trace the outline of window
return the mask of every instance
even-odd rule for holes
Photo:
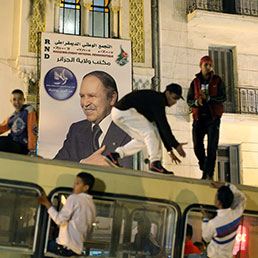
[[[25,252],[29,254],[33,254],[35,250],[36,246],[36,238],[38,230],[38,225],[40,209],[40,206],[37,201],[37,196],[41,193],[38,189],[34,187],[21,185],[21,182],[17,183],[3,183],[4,180],[0,180],[0,243],[1,255],[3,250],[8,251]],[[6,256],[4,255],[1,257],[10,257],[7,253]],[[19,256],[17,253],[17,257]]]
[[[236,13],[235,4],[235,0],[222,0],[222,5],[224,14],[225,13],[229,13],[234,14]]]
[[[256,88],[246,87],[239,87],[239,101],[240,99],[239,108],[240,113],[247,113],[254,114],[258,114],[258,91]]]
[[[235,184],[239,184],[240,183],[239,160],[239,147],[236,145],[231,145],[229,146],[219,146],[218,149],[218,177],[219,181],[224,182],[230,182]]]
[[[226,13],[233,14],[237,14],[248,15],[257,16],[258,14],[258,7],[257,0],[188,0],[188,13],[194,12],[192,11],[196,9],[197,9],[213,11]]]
[[[148,200],[137,200],[137,197],[133,199],[121,198],[118,196],[101,196],[93,195],[96,208],[96,218],[92,228],[92,232],[88,235],[86,243],[84,253],[90,256],[113,257],[121,257],[128,258],[137,255],[137,252],[142,251],[142,255],[155,256],[163,250],[167,255],[172,257],[173,253],[178,215],[176,207],[171,204],[161,203]],[[67,191],[58,191],[52,197],[52,203],[55,202],[57,209],[61,209],[63,201],[70,193]],[[47,245],[47,240],[57,236],[58,227],[53,230],[53,225],[49,219],[48,233],[49,237],[45,240]],[[146,248],[140,250],[143,243],[142,236],[146,238],[151,236],[151,242],[155,241],[155,246],[150,247],[150,241],[147,242]]]
[[[213,58],[214,62],[214,72],[221,77],[224,83],[225,83],[226,89],[227,100],[224,104],[225,112],[232,113],[236,112],[235,107],[235,83],[234,79],[233,58],[233,52],[231,48],[217,47],[209,47],[209,55]]]
[[[103,37],[110,37],[109,33],[110,21],[110,11],[109,6],[110,0],[93,0],[89,15],[90,19],[90,25],[89,34],[90,36]]]
[[[60,5],[59,24],[59,32],[62,33],[67,34],[80,35],[80,26],[81,12],[80,1],[78,0],[62,0]]]
[[[83,5],[82,2],[84,1],[76,0],[61,0],[60,6],[56,8],[55,15],[55,32],[64,33],[64,34],[81,35],[99,37],[110,37],[110,10],[109,5],[112,0],[87,0]]]

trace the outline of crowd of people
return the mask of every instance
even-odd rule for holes
[[[87,119],[75,123],[71,125],[63,145],[53,159],[68,160],[88,164],[132,168],[132,155],[147,147],[150,163],[150,172],[165,175],[173,175],[172,171],[165,169],[162,164],[161,145],[162,141],[172,161],[177,164],[182,161],[173,153],[174,148],[181,157],[186,156],[183,146],[187,143],[179,143],[174,136],[167,120],[165,108],[175,105],[179,99],[183,99],[181,86],[175,83],[168,84],[164,92],[158,92],[151,90],[140,90],[131,92],[118,101],[118,92],[115,80],[108,73],[101,71],[94,71],[84,75],[80,89],[80,105]],[[220,119],[223,113],[223,103],[226,99],[225,86],[220,77],[213,73],[214,61],[208,56],[203,56],[200,61],[200,71],[191,83],[187,96],[187,102],[193,113],[193,124],[192,135],[195,154],[198,160],[203,179],[213,180],[214,169],[219,138]],[[218,209],[215,217],[211,219],[202,206],[200,210],[203,216],[202,227],[202,237],[205,242],[209,242],[207,247],[201,242],[193,244],[191,240],[193,233],[192,227],[187,224],[185,249],[184,253],[188,258],[201,257],[217,258],[226,257],[232,257],[232,253],[236,231],[245,207],[246,198],[234,185],[216,182],[212,181],[212,186],[218,189],[215,199],[215,205]],[[83,248],[83,244],[91,228],[96,215],[95,205],[92,198],[89,194],[94,184],[94,178],[90,173],[82,172],[76,176],[73,187],[73,194],[69,196],[61,211],[57,211],[45,195],[38,197],[39,203],[46,207],[50,217],[60,228],[58,238],[48,242],[48,250],[62,256],[81,255]],[[0,134],[10,130],[9,136],[0,136],[0,151],[31,155],[36,155],[37,129],[37,114],[31,105],[25,103],[25,98],[23,92],[17,89],[11,93],[11,102],[15,110],[0,126]],[[138,221],[138,232],[135,236],[134,242],[129,244],[130,248],[134,249],[138,252],[149,252],[149,256],[156,256],[161,251],[161,247],[150,232],[150,221]],[[207,135],[207,151],[205,151],[204,142],[205,135]]]
[[[132,168],[132,156],[146,147],[150,164],[150,172],[165,175],[173,175],[173,171],[168,171],[162,164],[162,155],[161,140],[164,145],[172,162],[178,165],[181,161],[172,150],[176,150],[181,157],[187,157],[183,147],[187,143],[179,143],[173,134],[166,116],[166,108],[175,105],[179,99],[183,99],[181,86],[175,83],[168,84],[164,92],[159,92],[152,90],[139,90],[131,92],[118,101],[118,92],[116,83],[113,77],[104,71],[93,71],[83,77],[80,89],[80,105],[87,119],[72,124],[69,129],[63,145],[53,159],[68,160],[88,164]],[[220,77],[213,73],[214,61],[208,56],[203,56],[200,61],[200,71],[190,85],[187,96],[187,103],[193,112],[193,126],[192,135],[195,154],[199,162],[199,166],[202,173],[202,179],[213,179],[216,157],[216,152],[218,147],[220,120],[223,113],[223,103],[226,99],[225,86]],[[11,94],[11,102],[16,111],[0,125],[0,134],[10,130],[9,136],[0,136],[0,151],[36,155],[37,127],[37,118],[36,113],[32,106],[25,103],[24,93],[20,90],[14,90]],[[207,149],[205,152],[204,141],[205,134],[207,137]]]

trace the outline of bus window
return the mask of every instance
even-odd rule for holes
[[[202,214],[199,212],[191,211],[188,216],[188,220],[187,224],[190,224],[192,226],[193,230],[192,242],[202,242],[202,234],[201,230],[202,218]]]
[[[187,249],[185,249],[185,242],[189,239],[189,235],[187,238],[187,224],[191,226],[192,228],[192,237],[191,239],[192,243],[200,242],[200,248],[199,246],[197,247],[201,253],[201,248],[206,249],[206,245],[204,241],[202,239],[201,225],[202,221],[202,215],[199,210],[193,211],[193,210],[189,212],[187,218],[185,225],[185,237],[183,243],[184,244],[182,248],[182,257],[187,257],[188,253]],[[184,254],[184,249],[187,252],[185,253]]]
[[[39,214],[40,210],[40,206],[37,201],[37,197],[40,193],[39,189],[32,186],[23,186],[21,182],[17,183],[17,185],[12,181],[10,181],[14,183],[3,183],[0,179],[0,251],[0,257],[11,257],[9,251],[16,252],[15,257],[19,257],[18,253],[22,253],[33,254],[35,250],[36,240],[38,228]]]
[[[147,202],[136,202],[123,201],[123,204],[128,212],[128,216],[125,218],[124,225],[124,230],[123,241],[119,243],[118,256],[128,257],[141,255],[142,256],[156,256],[160,254],[167,256],[171,256],[174,243],[174,237],[176,225],[177,212],[171,207],[155,203]]]
[[[175,234],[178,215],[177,208],[170,204],[166,204],[144,200],[137,200],[128,199],[113,195],[108,195],[102,196],[93,195],[96,208],[96,218],[91,231],[86,240],[84,254],[88,256],[117,257],[125,258],[134,257],[138,254],[142,256],[155,256],[159,254],[163,254],[167,257],[173,257],[172,253],[174,248]],[[52,201],[56,201],[57,209],[61,209],[64,201],[69,192],[60,192],[52,195]],[[45,246],[45,255],[46,253],[46,246],[47,240],[58,235],[57,228],[50,230],[52,225],[49,218],[48,231]]]
[[[182,257],[187,257],[188,254],[190,254],[188,248],[185,249],[185,242],[189,240],[190,236],[187,236],[187,225],[189,225],[193,229],[189,231],[191,232],[192,231],[191,241],[197,247],[196,251],[198,248],[200,253],[206,250],[207,244],[202,238],[202,233],[201,229],[202,221],[202,215],[200,211],[199,206],[197,208],[197,204],[192,206],[196,206],[196,208],[194,207],[189,209],[186,215],[186,218],[184,232],[184,238],[182,249]],[[214,218],[217,215],[215,207],[211,206],[206,206],[205,209],[209,215],[210,219]]]
[[[91,235],[90,234],[86,243],[86,247],[88,251],[89,256],[109,256],[110,249],[110,245],[113,229],[116,225],[115,224],[114,217],[114,213],[117,212],[118,206],[115,211],[115,206],[116,206],[114,201],[108,200],[94,199],[94,201],[96,208],[96,217],[95,221]]]
[[[144,201],[112,200],[102,199],[95,196],[94,200],[96,207],[96,212],[97,216],[94,225],[92,233],[86,243],[87,253],[90,256],[98,256],[121,257],[125,258],[135,256],[139,250],[142,256],[155,256],[162,252],[171,255],[174,243],[174,236],[175,234],[177,213],[174,208],[164,206],[154,203]],[[145,242],[147,246],[142,246]],[[144,236],[145,238],[141,241]]]

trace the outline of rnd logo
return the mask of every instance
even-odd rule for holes
[[[49,59],[50,57],[50,55],[46,52],[50,52],[50,40],[49,39],[45,39],[45,42],[44,45],[45,43],[44,48],[44,59]]]

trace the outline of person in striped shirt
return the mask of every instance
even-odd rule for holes
[[[189,255],[189,258],[207,257],[212,258],[232,258],[236,234],[242,215],[244,211],[246,202],[246,198],[244,194],[240,191],[234,185],[230,184],[225,185],[224,183],[216,182],[212,181],[212,186],[218,189],[215,198],[215,205],[218,209],[217,214],[213,219],[209,219],[208,214],[201,205],[201,212],[203,216],[202,227],[202,237],[206,242],[210,242],[207,248],[207,253],[205,252],[200,255]]]

